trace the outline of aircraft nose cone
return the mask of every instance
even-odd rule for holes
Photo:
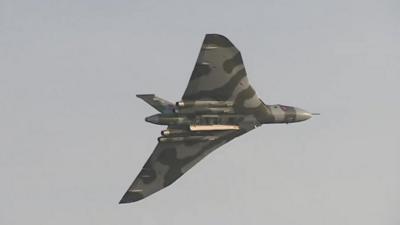
[[[298,108],[296,108],[296,121],[302,121],[310,119],[312,116],[312,114],[302,109]]]

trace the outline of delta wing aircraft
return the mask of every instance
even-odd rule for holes
[[[249,83],[240,52],[226,37],[218,34],[206,34],[198,58],[186,89],[181,100],[174,104],[152,94],[136,95],[160,112],[144,119],[148,122],[168,127],[161,132],[157,146],[130,187],[119,202],[128,203],[140,200],[170,185],[212,151],[233,139],[263,124],[280,123],[292,123],[306,120],[312,117],[312,114],[302,109],[290,106],[278,105],[267,105],[259,98]]]

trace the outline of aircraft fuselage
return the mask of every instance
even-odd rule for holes
[[[251,123],[257,126],[262,124],[281,123],[291,123],[303,121],[311,118],[312,114],[302,109],[293,106],[275,105],[268,105],[264,104],[256,110],[261,111],[258,117],[251,118],[247,115],[244,115],[239,112],[236,112],[234,105],[229,102],[206,101],[205,103],[197,102],[197,104],[192,103],[186,104],[182,102],[177,102],[176,107],[170,112],[157,114],[144,118],[147,122],[160,125],[177,126],[185,126],[196,125],[209,126],[212,131],[215,127],[209,125],[228,125],[239,126],[244,123]]]

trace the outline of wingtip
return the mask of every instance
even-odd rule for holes
[[[220,34],[212,33],[210,34],[206,34],[204,39],[203,43],[207,45],[210,44],[212,44],[221,47],[234,47],[233,43],[225,36]]]
[[[217,33],[207,33],[206,36],[214,36],[225,37],[226,38],[224,35]]]
[[[135,202],[140,200],[144,198],[144,197],[141,193],[135,192],[133,192],[127,191],[119,202],[119,204],[125,204]]]
[[[118,204],[125,204],[130,203],[132,202],[128,202],[122,199],[121,199]]]

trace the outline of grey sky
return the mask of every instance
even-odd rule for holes
[[[69,224],[186,224],[203,225],[213,224],[336,225],[340,224],[387,225],[400,225],[400,104],[400,1],[388,1],[213,1],[209,0],[197,1],[37,1],[1,0],[0,5],[0,200],[0,224],[36,224],[40,225]],[[306,122],[292,125],[265,125],[233,141],[214,152],[171,186],[139,202],[125,205],[117,204],[154,148],[161,127],[145,123],[143,118],[156,112],[134,95],[138,93],[154,93],[172,101],[179,100],[186,86],[205,33],[219,33],[225,35],[241,50],[250,81],[260,97],[267,103],[278,103],[297,106],[323,114]]]

